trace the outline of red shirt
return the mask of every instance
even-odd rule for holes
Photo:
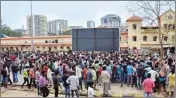
[[[13,56],[10,56],[11,61],[15,61],[16,60],[16,56],[15,55],[11,55]]]
[[[99,77],[100,76],[102,71],[103,71],[102,67],[99,67],[98,72]]]
[[[152,93],[153,91],[153,87],[154,89],[155,85],[152,79],[150,78],[146,78],[148,79],[145,79],[143,83],[144,91],[147,93]]]
[[[82,72],[83,74],[83,78],[85,81],[86,77],[86,74],[88,70],[87,68],[84,68]]]
[[[43,69],[45,72],[45,74],[47,74],[48,68],[48,66],[44,66]]]

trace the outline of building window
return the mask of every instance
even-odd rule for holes
[[[164,24],[164,28],[167,28],[167,24]]]
[[[168,18],[169,20],[173,20],[173,16],[171,15],[169,15]]]
[[[175,25],[173,23],[173,30],[175,30]]]
[[[57,49],[56,45],[54,48]]]
[[[168,27],[170,29],[172,29],[173,28],[172,24],[169,24]]]
[[[164,36],[164,41],[167,41],[168,39],[168,37],[166,36]]]
[[[120,36],[120,40],[121,42],[121,38]]]
[[[70,49],[70,46],[67,46],[67,49]]]
[[[136,30],[137,26],[136,24],[133,24],[133,30]]]
[[[55,40],[55,43],[58,43],[58,40]]]
[[[52,41],[53,44],[55,41]]]
[[[46,43],[48,43],[47,39],[45,42]]]
[[[157,36],[154,36],[153,39],[153,41],[157,41]]]
[[[147,41],[147,36],[143,36],[143,41]]]
[[[63,49],[63,46],[59,47],[62,49]]]
[[[174,41],[175,37],[175,35],[172,36],[172,41]]]
[[[133,36],[133,41],[137,41],[137,37],[135,36]]]

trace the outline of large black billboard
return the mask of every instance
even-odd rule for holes
[[[119,30],[119,28],[84,28],[82,29],[72,29],[72,50],[75,51],[88,51],[86,50],[91,51],[109,51],[113,50],[115,51],[119,51],[119,49],[120,43],[119,45],[120,40],[119,35],[120,35]]]

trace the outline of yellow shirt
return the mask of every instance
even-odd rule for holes
[[[168,76],[169,80],[169,85],[175,85],[175,74],[171,74],[171,72]]]

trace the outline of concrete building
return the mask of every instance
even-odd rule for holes
[[[58,35],[62,35],[62,34],[68,27],[68,21],[66,20],[62,20],[56,19],[58,20],[49,21],[47,24],[47,31],[48,33],[52,33]]]
[[[69,29],[78,29],[85,28],[83,26],[69,26]]]
[[[72,39],[70,35],[62,35],[60,36],[39,36],[33,37],[34,43],[34,50],[36,51],[40,50],[38,51],[67,51],[71,49],[72,49],[71,43],[72,41]],[[2,47],[2,51],[14,50],[23,51],[31,51],[31,37],[29,36],[25,36],[27,37],[2,37],[1,42]]]
[[[111,28],[119,28],[121,23],[121,19],[118,15],[112,14],[109,14],[105,15],[105,16],[101,18],[101,26]]]
[[[95,22],[93,21],[87,21],[87,28],[95,28]]]
[[[33,15],[33,24],[31,24],[31,16],[27,16],[27,29],[29,34],[31,34],[31,30],[33,30],[33,36],[46,36],[47,34],[47,17],[42,15]],[[30,27],[33,25],[34,30]]]
[[[159,39],[159,27],[157,26],[143,26],[142,23],[143,19],[137,16],[133,15],[133,16],[127,19],[126,21],[128,25],[128,47],[131,49],[136,49],[147,52],[158,51],[161,49],[161,45]],[[174,30],[175,28],[174,19],[175,21],[174,16],[175,16],[174,14],[175,12],[171,10],[169,10],[159,16],[159,22],[161,26],[161,33],[160,33],[162,37],[161,39],[163,44],[163,47],[166,49],[174,44],[174,34],[175,36]]]

